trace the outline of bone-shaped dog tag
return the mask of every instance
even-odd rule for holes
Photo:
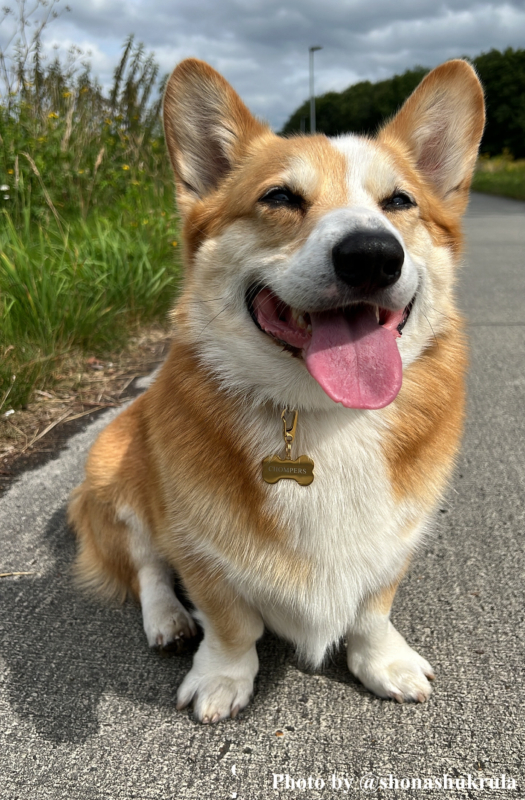
[[[283,459],[276,455],[269,456],[263,459],[262,466],[262,477],[267,483],[274,484],[279,480],[285,478],[294,480],[304,486],[311,484],[314,479],[314,461],[305,454],[292,461],[291,454],[291,448],[296,433],[298,414],[297,410],[293,411],[293,423],[288,427],[286,416],[288,411],[285,407],[281,414],[283,425],[283,436],[285,445],[286,455]]]
[[[268,483],[272,484],[283,478],[292,479],[304,486],[311,484],[314,479],[314,463],[312,459],[307,456],[303,455],[294,460],[290,459],[282,459],[277,456],[269,456],[264,459],[262,463],[262,477]]]

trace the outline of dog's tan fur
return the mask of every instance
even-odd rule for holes
[[[428,695],[426,676],[433,677],[429,665],[411,650],[422,676],[404,689],[383,676],[388,670],[360,644],[380,617],[392,637],[388,616],[399,580],[423,526],[447,484],[458,446],[463,422],[465,351],[461,320],[455,309],[452,288],[461,245],[460,217],[465,208],[483,122],[483,95],[475,74],[465,62],[453,61],[432,72],[391,122],[366,147],[379,166],[369,171],[354,191],[346,155],[323,136],[280,139],[253,117],[224,79],[204,63],[189,60],[178,66],[168,83],[165,100],[166,139],[177,183],[177,198],[183,221],[185,281],[174,315],[174,339],[170,354],[153,386],[108,426],[90,451],[84,483],[74,491],[68,515],[79,539],[78,575],[85,584],[115,595],[141,597],[141,569],[165,563],[177,572],[199,614],[218,660],[222,683],[212,682],[208,655],[196,656],[193,685],[179,694],[180,707],[194,698],[197,717],[214,722],[246,704],[256,667],[253,644],[272,615],[256,599],[263,592],[284,608],[298,608],[318,578],[316,560],[299,546],[279,499],[281,490],[266,486],[260,478],[260,457],[265,454],[263,432],[281,424],[272,402],[257,400],[257,391],[229,390],[196,336],[195,314],[204,274],[210,297],[219,295],[227,274],[205,254],[209,242],[219,249],[241,239],[237,231],[266,251],[296,253],[328,212],[360,202],[363,191],[379,202],[389,189],[389,169],[403,176],[403,187],[417,198],[417,213],[385,214],[399,230],[408,251],[423,261],[432,250],[444,254],[430,275],[440,304],[438,328],[405,368],[401,392],[390,406],[371,415],[370,431],[381,438],[374,457],[384,464],[398,522],[399,552],[388,576],[356,594],[355,657],[349,655],[349,665],[368,686],[384,696],[422,700]],[[307,198],[308,212],[300,215],[281,209],[261,208],[257,201],[267,188],[284,184]],[[252,659],[241,680],[236,678],[235,659]],[[178,618],[179,633],[191,635],[191,622]],[[307,503],[309,489],[300,487],[300,503]],[[246,683],[244,694],[233,687],[236,680]],[[286,634],[286,623],[276,623],[277,630]],[[209,143],[204,149],[194,131]]]

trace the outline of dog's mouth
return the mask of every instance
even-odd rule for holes
[[[346,407],[375,409],[384,407],[393,401],[402,387],[402,364],[396,341],[409,318],[413,300],[403,309],[394,311],[368,303],[361,303],[322,312],[307,312],[290,307],[269,289],[253,286],[247,294],[248,309],[256,325],[275,341],[303,358],[308,371],[332,399]]]

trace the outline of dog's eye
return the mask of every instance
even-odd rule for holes
[[[416,206],[416,202],[411,196],[404,192],[396,191],[393,195],[385,200],[382,205],[385,210],[401,210],[411,208]]]
[[[300,209],[304,208],[304,198],[285,187],[279,187],[268,190],[258,201],[273,207],[286,207]]]

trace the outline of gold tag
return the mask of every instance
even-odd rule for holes
[[[290,459],[282,459],[277,456],[269,456],[264,459],[262,463],[262,477],[266,482],[271,484],[275,483],[282,478],[286,478],[295,480],[301,485],[305,486],[310,484],[314,479],[313,469],[315,463],[307,456],[303,455],[294,460]]]
[[[298,413],[296,410],[292,412],[294,416],[291,427],[288,427],[286,417],[287,411],[286,407],[281,414],[281,418],[283,422],[283,435],[286,454],[284,460],[275,455],[266,457],[262,463],[262,476],[264,481],[268,483],[273,484],[282,478],[292,479],[304,486],[311,484],[314,479],[314,472],[313,474],[314,463],[312,459],[305,455],[303,455],[292,461],[291,454],[291,448],[296,433]]]

